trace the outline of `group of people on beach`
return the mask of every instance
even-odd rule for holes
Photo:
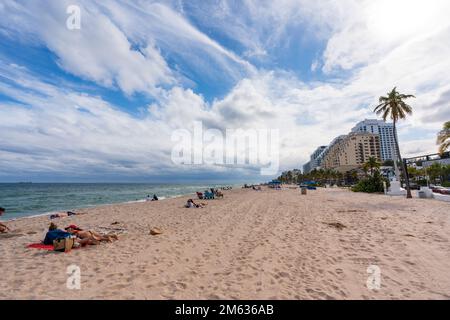
[[[147,194],[147,198],[146,201],[158,201],[159,199],[155,193],[151,199],[149,194],[148,196]]]
[[[59,229],[55,223],[51,222],[43,242],[44,245],[54,245],[54,241],[62,239],[73,239],[74,247],[77,247],[89,245],[97,245],[103,242],[112,242],[119,239],[116,234],[103,234],[90,230],[84,230],[73,224],[69,225],[63,230]],[[77,213],[71,212],[66,212],[68,213],[56,214],[50,216],[51,219],[68,216],[77,215]],[[0,222],[0,233],[6,233],[11,232],[10,228],[3,223]],[[2,207],[0,207],[0,216],[4,215],[6,210]]]
[[[223,198],[224,194],[218,189],[210,188],[210,191],[206,190],[202,193],[203,192],[196,192],[198,199],[202,200],[204,199],[208,199]],[[185,205],[186,208],[203,208],[208,204],[203,202],[199,203],[195,203],[193,199],[188,199],[186,204]]]
[[[76,246],[95,245],[99,244],[101,242],[111,242],[118,239],[118,236],[114,234],[102,234],[89,230],[84,230],[75,225],[70,225],[63,230],[59,229],[57,225],[52,222],[49,227],[43,242],[46,245],[52,245],[56,239],[73,238]],[[203,202],[197,203],[192,199],[188,199],[185,205],[186,208],[203,208],[208,204]],[[84,213],[78,213],[70,211],[63,213],[56,213],[49,216],[52,219],[67,217],[77,215],[86,214]],[[215,197],[224,197],[223,193],[217,189],[211,188],[210,191],[205,191],[205,195],[207,193],[212,195],[212,200]],[[6,233],[11,231],[9,227],[0,222],[0,233]],[[158,201],[159,199],[155,193],[151,199],[149,194],[146,200],[149,201]],[[4,208],[0,206],[0,217],[6,212]],[[220,188],[223,190],[228,190],[232,188],[227,186],[226,188]]]
[[[241,188],[246,189],[250,189],[250,188],[257,191],[261,191],[262,190],[260,185],[254,186],[256,185],[251,184],[253,185],[243,184],[245,185]]]
[[[89,230],[84,230],[73,224],[68,226],[63,230],[59,229],[57,225],[52,222],[49,227],[48,231],[42,244],[49,245],[53,245],[55,240],[69,238],[73,238],[75,243],[75,247],[80,246],[93,245],[97,245],[103,242],[112,242],[119,239],[116,234],[101,234],[97,232]]]

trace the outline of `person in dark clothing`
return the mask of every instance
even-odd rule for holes
[[[152,200],[153,201],[158,201],[159,200],[157,196],[155,195],[157,194],[154,194]]]
[[[58,229],[57,225],[53,223],[51,223],[49,227],[49,229],[45,237],[44,242],[45,245],[52,245],[54,240],[60,239],[63,238],[67,238],[71,236],[72,235],[68,232]]]

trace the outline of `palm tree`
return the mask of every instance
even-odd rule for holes
[[[379,105],[375,107],[374,112],[378,115],[382,115],[384,122],[389,117],[393,122],[394,132],[394,136],[396,151],[397,156],[401,163],[404,176],[405,180],[406,180],[407,198],[412,198],[410,187],[406,172],[406,167],[402,159],[400,152],[396,129],[396,123],[401,119],[405,119],[407,115],[412,115],[412,110],[411,106],[407,104],[404,100],[411,98],[415,98],[415,95],[407,95],[398,93],[395,86],[392,91],[388,93],[386,97],[382,96],[379,99]]]
[[[439,132],[437,139],[437,144],[440,144],[439,153],[442,154],[450,147],[450,121],[446,121],[448,122],[444,123],[443,130]]]
[[[373,176],[374,170],[374,169],[378,169],[381,165],[381,163],[374,157],[369,157],[367,162],[365,164],[364,162],[363,168],[364,168],[370,172],[371,176]]]

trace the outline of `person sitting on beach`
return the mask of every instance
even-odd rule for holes
[[[215,190],[215,191],[214,195],[219,198],[219,197],[223,198],[224,196],[222,192],[218,190]]]
[[[86,231],[80,228],[75,225],[71,225],[65,228],[66,231],[80,239],[79,243],[83,245],[89,244],[94,245],[98,244],[103,241],[112,242],[115,240],[118,240],[118,236],[114,234],[103,235],[93,231]]]
[[[157,196],[155,195],[157,194],[154,194],[152,200],[150,201],[158,201],[159,200]]]
[[[62,230],[58,229],[57,225],[53,223],[51,223],[47,232],[45,238],[43,242],[46,245],[52,245],[54,240],[60,239],[63,238],[67,238],[71,237],[71,234]]]
[[[202,208],[207,204],[203,203],[197,204],[191,199],[189,199],[186,204],[185,207],[188,208]]]
[[[214,199],[214,192],[211,192],[207,190],[205,190],[203,194],[203,198],[206,199]]]
[[[196,192],[198,199],[202,199],[201,200],[204,198],[203,193],[199,192]]]
[[[0,222],[0,233],[7,233],[7,232],[11,231],[6,225]],[[5,213],[5,209],[2,207],[0,207],[0,216],[1,216]]]

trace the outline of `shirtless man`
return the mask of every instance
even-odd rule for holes
[[[11,231],[6,225],[0,222],[0,233],[5,233],[9,231]],[[5,209],[2,207],[0,207],[0,216],[1,216],[5,213]]]
[[[73,235],[77,236],[77,237],[82,240],[80,242],[81,244],[85,243],[90,244],[98,244],[102,241],[113,242],[114,240],[118,240],[118,236],[113,234],[114,235],[102,235],[93,231],[86,231],[79,228],[75,225],[70,225],[69,227],[65,228],[65,230]]]

